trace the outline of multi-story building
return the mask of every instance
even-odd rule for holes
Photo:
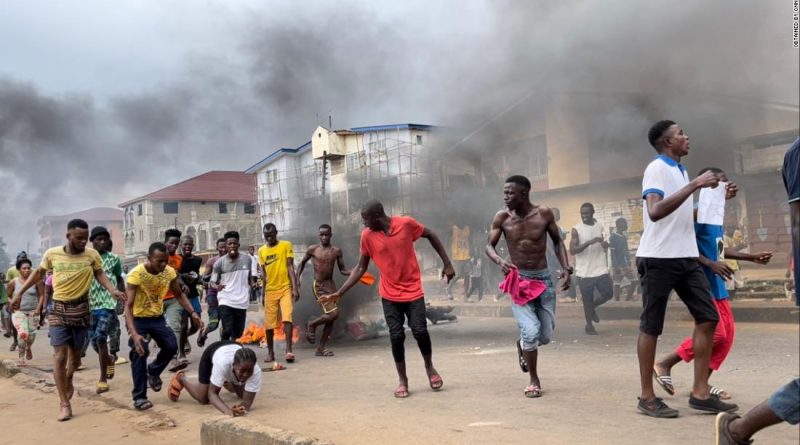
[[[164,233],[167,229],[176,228],[195,238],[196,251],[200,252],[213,249],[215,240],[222,236],[226,231],[235,230],[240,233],[242,246],[257,244],[259,237],[259,217],[256,210],[256,183],[254,177],[238,171],[211,171],[142,196],[131,199],[118,205],[123,209],[124,244],[126,259],[142,258],[152,242],[164,240]]]
[[[123,213],[120,209],[105,207],[97,207],[65,215],[51,216],[45,216],[39,219],[40,253],[52,247],[65,244],[65,236],[68,222],[73,219],[82,219],[86,221],[91,229],[96,226],[105,226],[111,234],[112,251],[119,255],[124,254],[123,219]]]

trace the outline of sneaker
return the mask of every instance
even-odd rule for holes
[[[723,402],[717,395],[710,394],[709,398],[704,400],[695,398],[694,396],[690,396],[689,402],[689,406],[694,409],[702,411],[719,413],[722,412],[733,412],[739,409],[737,404]]]
[[[650,400],[643,400],[639,397],[638,409],[648,416],[659,418],[677,418],[679,415],[679,411],[671,408],[663,402],[661,398],[656,397]]]
[[[585,328],[585,334],[588,335],[598,335],[598,333],[592,325],[587,325]]]
[[[715,423],[716,437],[715,445],[728,445],[753,444],[753,440],[741,441],[736,441],[732,436],[729,429],[730,422],[741,417],[731,413],[724,412],[717,414]]]

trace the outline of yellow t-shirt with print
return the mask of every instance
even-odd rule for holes
[[[133,305],[133,317],[159,317],[163,315],[163,302],[172,281],[177,277],[177,273],[172,267],[168,266],[159,274],[152,274],[146,270],[145,264],[139,264],[130,271],[127,277],[127,284],[137,286],[136,292]]]
[[[258,260],[260,265],[266,269],[266,280],[265,287],[266,291],[280,291],[291,287],[291,282],[289,278],[288,271],[287,261],[294,258],[292,244],[288,241],[280,241],[273,247],[266,245],[261,246],[258,251]]]
[[[86,248],[81,254],[67,254],[64,245],[46,250],[42,258],[40,268],[53,271],[52,278],[53,300],[60,301],[72,301],[87,295],[95,276],[95,271],[102,271],[102,260],[98,252],[91,248]]]

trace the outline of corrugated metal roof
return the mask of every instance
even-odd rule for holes
[[[296,148],[281,148],[275,151],[260,161],[245,170],[245,174],[254,174],[260,169],[282,156],[291,154],[294,155],[301,154],[311,149],[311,141],[309,141]]]
[[[144,200],[163,201],[200,201],[223,202],[229,201],[250,202],[256,202],[256,178],[241,171],[211,171],[145,195],[121,203],[118,207],[125,207],[135,202]]]
[[[82,219],[86,221],[117,221],[122,222],[123,218],[123,211],[117,208],[105,207],[97,207],[63,215],[53,215],[43,216],[39,222],[62,221],[66,221],[74,219]]]

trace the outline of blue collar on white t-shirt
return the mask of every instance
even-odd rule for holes
[[[656,158],[661,160],[670,166],[679,168],[682,172],[685,172],[686,170],[684,166],[678,162],[667,156],[662,154],[660,154],[656,156]]]

